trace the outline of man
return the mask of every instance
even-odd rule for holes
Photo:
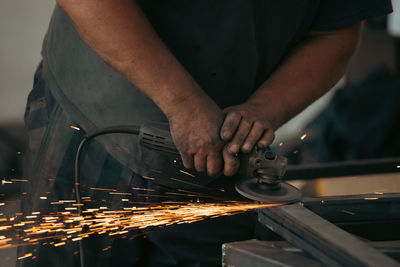
[[[347,64],[357,45],[361,20],[390,12],[391,6],[389,0],[345,0],[259,1],[239,0],[219,1],[211,0],[197,1],[59,0],[43,46],[43,62],[37,74],[34,88],[28,101],[26,119],[31,138],[30,148],[31,152],[29,204],[24,206],[24,212],[49,209],[49,202],[39,201],[39,196],[49,191],[48,201],[73,198],[73,161],[82,133],[69,127],[78,126],[87,132],[103,127],[122,124],[135,125],[148,121],[168,121],[173,139],[181,155],[185,166],[213,176],[223,172],[224,176],[205,186],[217,188],[222,185],[229,191],[239,166],[237,155],[240,151],[247,153],[256,145],[264,147],[273,142],[275,130],[332,87],[343,74]],[[220,245],[225,242],[251,238],[253,223],[249,214],[212,220],[149,234],[147,239],[121,240],[115,242],[109,258],[98,252],[102,247],[95,242],[87,246],[89,256],[85,255],[87,265],[110,264],[124,266],[140,265],[163,266],[211,266],[220,264]],[[134,174],[140,163],[139,149],[131,137],[114,136],[101,139],[86,154],[82,169],[83,185],[127,190],[138,185],[156,190],[157,186]],[[65,248],[41,248],[37,254],[39,259],[28,263],[43,265],[71,266],[79,260]],[[116,145],[129,148],[127,153],[114,149]],[[137,201],[140,195],[133,191]]]

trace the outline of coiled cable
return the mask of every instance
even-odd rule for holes
[[[139,135],[140,126],[133,126],[119,125],[121,126],[116,126],[101,128],[85,136],[80,143],[77,150],[75,158],[74,177],[75,175],[75,195],[79,217],[82,215],[81,201],[80,186],[80,163],[79,163],[83,148],[86,143],[97,136],[109,134],[130,134]],[[81,267],[84,267],[84,252],[82,238],[79,242],[79,246],[80,262]]]

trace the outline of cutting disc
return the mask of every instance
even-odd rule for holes
[[[251,179],[245,179],[238,182],[235,187],[237,191],[242,195],[250,199],[266,203],[291,203],[295,202],[300,201],[301,197],[300,191],[295,187],[289,184],[281,182],[278,189],[259,182],[257,178],[253,178]]]

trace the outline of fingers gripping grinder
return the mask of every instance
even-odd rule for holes
[[[297,188],[280,181],[286,170],[287,158],[277,155],[269,148],[261,148],[255,147],[249,154],[239,154],[240,164],[239,176],[242,177],[236,184],[236,190],[245,197],[256,201],[270,203],[288,203],[300,201],[301,195]],[[151,123],[141,126],[139,135],[140,143],[149,149],[156,150],[162,153],[172,153],[179,156],[179,154],[175,147],[171,137],[168,125],[159,123]]]

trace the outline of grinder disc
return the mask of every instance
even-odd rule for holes
[[[265,184],[259,183],[257,178],[253,178],[251,179],[245,179],[238,182],[235,187],[236,191],[242,195],[250,199],[261,202],[268,203],[291,203],[295,202],[300,201],[301,197],[300,191],[295,187],[289,184],[282,182],[280,184],[280,188],[274,188]]]

